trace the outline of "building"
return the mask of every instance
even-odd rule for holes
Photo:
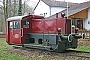
[[[65,1],[61,1],[49,0],[39,0],[39,1],[36,6],[34,10],[35,10],[34,13],[36,15],[42,15],[46,17],[48,17],[61,11],[65,10],[67,7],[67,3]],[[74,5],[77,5],[77,3],[70,3],[69,1],[68,6],[69,7],[70,7]]]
[[[74,26],[78,28],[81,30],[83,29],[90,30],[90,1],[82,3],[69,7],[71,8],[68,8],[68,16],[68,17],[72,19],[72,25],[76,25]],[[62,12],[66,14],[67,17],[67,9],[65,10],[64,10],[58,13],[58,17],[60,17],[60,15]],[[55,14],[49,17],[47,18],[55,18],[56,17]]]

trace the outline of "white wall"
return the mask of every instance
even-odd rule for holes
[[[90,22],[90,9],[88,9],[88,17],[85,21],[84,19],[85,24],[84,22],[85,28],[85,29],[90,30],[90,24],[87,23]]]
[[[46,13],[48,14],[45,14],[45,17],[49,17],[49,16],[57,13],[61,11],[66,9],[67,8],[59,7],[50,7],[43,2],[41,0],[39,4],[37,7],[34,12],[35,15],[38,15],[43,14],[44,17],[44,13]],[[50,12],[50,10],[51,10],[51,11]]]
[[[45,12],[46,13],[47,13],[45,16],[45,17],[49,17],[50,15],[50,7],[43,2],[41,0],[39,4],[37,7],[34,12],[34,14],[38,15],[43,14],[43,17]]]
[[[59,7],[52,7],[51,10],[51,15],[55,14],[62,11],[66,9],[67,8]]]

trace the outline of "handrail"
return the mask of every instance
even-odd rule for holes
[[[23,37],[23,28],[21,28],[21,37]]]

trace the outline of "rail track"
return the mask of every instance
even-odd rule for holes
[[[6,38],[6,34],[0,34],[0,38]]]
[[[44,50],[32,49],[21,47],[14,46],[14,49],[18,49],[23,50],[30,52],[34,51],[32,52],[38,52],[38,50],[40,54],[49,55],[53,56],[57,55],[58,57],[62,56],[66,58],[63,59],[67,59],[68,57],[71,58],[77,58],[83,60],[88,59],[86,60],[90,60],[90,52],[79,51],[73,50],[67,50],[64,52],[63,53],[53,52],[46,51]]]
[[[90,52],[79,51],[75,50],[67,50],[64,54],[66,53],[67,56],[70,56],[83,58],[89,58],[90,60]]]

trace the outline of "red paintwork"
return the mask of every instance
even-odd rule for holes
[[[32,26],[31,30],[32,28],[32,33],[39,33],[37,32],[42,33],[43,31],[43,22],[40,18],[40,20],[32,20]]]
[[[13,30],[13,38],[12,42],[16,44],[21,44],[21,39],[20,30]]]
[[[61,18],[57,18],[59,19],[41,19],[35,20],[37,19],[33,20],[32,21],[32,33],[57,33],[58,31],[57,30],[58,28],[62,28],[62,30],[65,34],[65,23],[66,23],[65,19]]]
[[[10,38],[9,40],[9,33],[8,35],[9,31],[9,28],[8,30],[9,26],[9,24],[10,23],[6,22],[6,42],[9,43],[10,41],[9,42]]]
[[[27,39],[28,37],[28,33],[37,33],[35,34],[40,33],[38,34],[47,33],[51,34],[49,33],[56,34],[58,33],[58,29],[57,31],[58,28],[62,28],[63,33],[66,33],[65,29],[66,31],[66,19],[64,18],[48,19],[44,19],[44,17],[42,16],[33,15],[29,15],[24,17],[23,18],[23,19],[28,20],[30,24],[30,28],[22,28],[22,20],[20,20],[20,30],[10,30],[9,27],[9,21],[7,21],[7,28],[6,41],[10,44],[23,44],[28,43]]]
[[[62,18],[59,18],[56,20],[57,24],[56,22],[57,26],[57,30],[59,28],[62,28],[62,33],[66,33],[65,29],[66,31],[66,19]],[[57,32],[58,32],[59,31],[57,31]]]
[[[56,21],[53,19],[49,19],[51,20],[45,20],[44,23],[44,31],[45,31],[49,33],[55,33],[56,31]]]

